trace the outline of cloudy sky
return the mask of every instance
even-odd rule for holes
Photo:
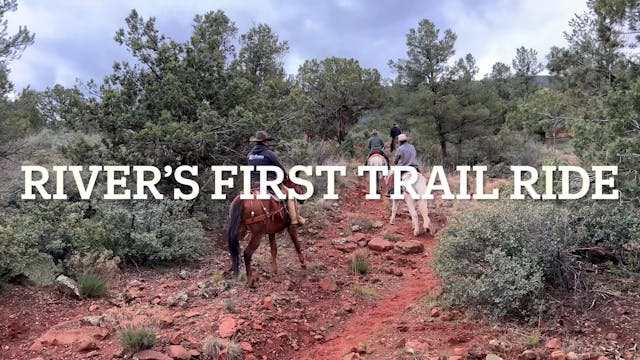
[[[450,28],[459,36],[456,45],[456,58],[470,53],[477,59],[481,76],[490,71],[492,65],[498,60],[510,64],[518,46],[537,49],[541,61],[552,45],[564,45],[563,31],[569,30],[568,21],[576,14],[586,11],[586,0],[331,0],[321,1],[253,0],[226,0],[212,1],[190,0],[90,0],[18,0],[18,11],[8,14],[9,28],[15,30],[18,25],[25,25],[36,34],[36,42],[24,52],[22,58],[11,64],[11,77],[17,91],[27,86],[40,90],[58,83],[71,87],[79,78],[82,82],[92,79],[99,81],[110,72],[114,61],[128,58],[126,51],[115,43],[113,37],[117,29],[124,26],[124,19],[134,7],[144,17],[156,17],[158,30],[177,40],[186,41],[190,35],[193,16],[222,8],[243,34],[254,24],[268,23],[281,39],[289,41],[290,51],[285,60],[287,73],[295,73],[305,59],[322,59],[332,56],[358,59],[363,67],[376,67],[384,77],[394,77],[387,64],[390,59],[404,58],[406,54],[405,40],[408,29],[416,27],[421,19],[428,18],[442,30]]]

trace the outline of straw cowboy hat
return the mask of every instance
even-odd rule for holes
[[[406,141],[407,139],[407,135],[405,134],[401,134],[399,136],[398,134],[398,139],[399,143],[401,141]]]
[[[255,136],[250,138],[250,142],[261,142],[269,140],[274,140],[274,138],[270,137],[266,132],[262,131],[258,131]]]

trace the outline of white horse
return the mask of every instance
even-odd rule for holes
[[[404,201],[408,208],[412,221],[415,237],[429,230],[429,232],[433,234],[433,230],[431,227],[431,221],[429,217],[427,199],[414,199],[405,189],[404,194]],[[421,174],[418,174],[418,180],[412,185],[418,195],[426,194],[427,190],[427,178]],[[398,208],[402,199],[392,199],[392,211],[390,219],[390,224],[394,224]],[[393,176],[393,172],[392,170],[386,178],[385,176],[385,187],[389,189],[389,183]],[[420,221],[416,209],[416,205],[423,219],[423,227],[421,232],[420,228]],[[410,177],[410,173],[406,172],[401,179],[406,180]]]
[[[384,156],[381,155],[377,153],[373,153],[367,160],[366,166],[382,166],[387,167],[388,165],[387,161]],[[378,184],[378,187],[380,190],[381,186],[381,181],[380,175],[377,175],[376,184]]]

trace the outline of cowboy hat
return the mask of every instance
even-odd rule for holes
[[[398,141],[406,141],[407,139],[407,135],[405,134],[401,134],[399,135],[398,136]]]
[[[256,137],[251,137],[249,141],[252,142],[261,142],[269,140],[274,140],[274,138],[270,137],[266,132],[262,131],[258,131],[255,136]]]

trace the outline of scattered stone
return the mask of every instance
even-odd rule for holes
[[[100,308],[99,305],[94,304],[90,306],[89,309],[90,312],[93,312],[99,309]]]
[[[177,333],[172,336],[170,336],[170,343],[174,345],[180,345],[183,339],[183,335],[179,333]]]
[[[405,343],[405,349],[410,353],[415,354],[416,352],[421,353],[423,354],[427,352],[429,348],[427,344],[425,343],[414,340],[410,340]]]
[[[128,283],[129,288],[130,287],[137,287],[143,284],[138,280],[134,280],[136,279],[132,280]]]
[[[616,340],[618,337],[617,333],[613,333],[612,331],[612,333],[608,333],[606,336],[607,339],[610,340]]]
[[[56,278],[56,282],[58,285],[58,289],[62,292],[69,295],[74,296],[78,298],[82,298],[79,288],[76,281],[64,275],[60,275]]]
[[[248,342],[241,342],[240,345],[243,351],[248,353],[252,353],[253,351],[252,345]]]
[[[98,326],[103,322],[104,318],[104,316],[90,316],[83,318],[82,323],[93,326]]]
[[[569,360],[577,360],[579,359],[578,355],[574,352],[570,352],[566,354],[566,359]]]
[[[566,354],[561,350],[556,350],[551,353],[551,359],[556,360],[566,360]]]
[[[99,349],[99,348],[93,339],[82,339],[77,343],[76,350],[78,352],[86,352]]]
[[[188,295],[184,292],[180,292],[179,294],[174,297],[175,296],[170,296],[167,300],[167,305],[171,307],[176,306],[181,306],[185,305],[188,299]]]
[[[384,227],[384,223],[380,221],[375,221],[372,225],[373,228],[380,228]]]
[[[173,358],[174,359],[187,360],[191,359],[191,355],[187,349],[180,345],[171,345],[166,348],[167,355]]]
[[[463,357],[469,356],[468,355],[468,348],[464,347],[457,347],[453,349],[454,356],[455,355]]]
[[[485,358],[485,360],[503,360],[502,358],[497,355],[493,354],[488,354]]]
[[[187,312],[185,315],[186,318],[190,318],[200,316],[203,314],[200,311],[194,310],[193,311]]]
[[[406,241],[400,241],[395,244],[395,251],[399,253],[407,255],[408,254],[418,254],[424,252],[424,245],[420,241],[414,240],[410,240]]]
[[[326,278],[322,278],[319,283],[320,287],[324,290],[331,291],[333,292],[337,290],[337,286],[335,282],[330,279]]]
[[[439,316],[440,315],[440,311],[436,308],[435,308],[431,310],[431,317],[435,317],[434,318]]]
[[[140,360],[173,360],[172,358],[160,352],[152,350],[144,350],[137,353],[133,354],[132,358],[136,358]]]
[[[351,231],[353,232],[357,232],[362,230],[362,227],[360,225],[356,224],[351,226]]]
[[[550,349],[561,349],[562,347],[562,342],[560,339],[556,338],[552,338],[552,339],[548,341],[545,345],[545,348]]]
[[[538,356],[536,352],[532,350],[526,350],[522,353],[521,357],[528,360],[534,360],[538,358]]]
[[[371,250],[377,251],[381,252],[388,251],[394,248],[394,244],[389,241],[384,239],[380,237],[375,237],[369,241],[368,246]]]
[[[324,336],[319,334],[318,334],[314,336],[314,339],[318,341],[323,340],[324,338]]]
[[[358,353],[352,352],[343,357],[342,360],[356,360],[363,359]]]
[[[269,296],[264,298],[262,304],[262,308],[266,310],[275,310],[275,306],[272,297]]]
[[[281,332],[277,334],[276,337],[279,338],[283,338],[288,337],[288,334],[285,332]]]
[[[179,277],[184,280],[188,279],[190,274],[189,273],[189,272],[185,270],[181,270],[179,274]]]
[[[188,350],[191,356],[194,357],[199,358],[201,354],[200,354],[197,350],[192,349]]]
[[[358,248],[360,246],[356,243],[352,242],[346,242],[346,243],[339,245],[335,245],[335,248],[345,253],[349,253],[352,252]]]
[[[223,338],[227,338],[233,336],[236,332],[238,330],[237,326],[237,322],[234,318],[228,317],[224,317],[220,322],[218,331],[220,336]]]

